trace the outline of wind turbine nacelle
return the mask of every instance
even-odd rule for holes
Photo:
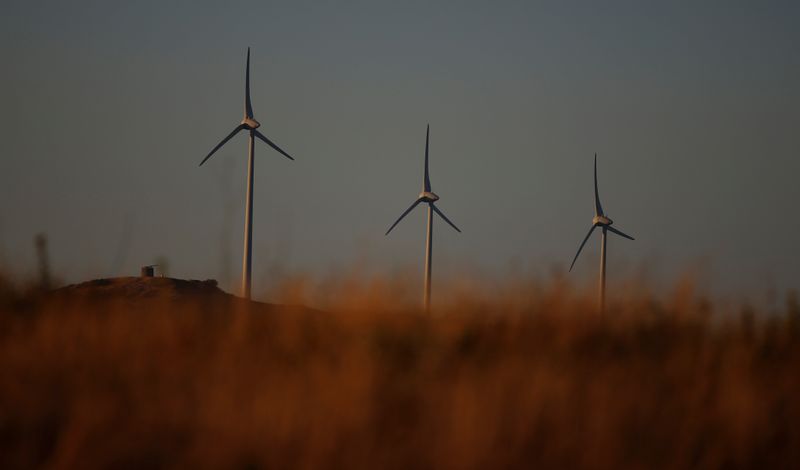
[[[247,126],[252,129],[256,129],[256,128],[260,127],[260,123],[254,119],[252,118],[246,117],[242,120],[241,124],[243,124]]]
[[[596,225],[609,225],[614,224],[612,220],[604,216],[600,215],[601,216],[595,216],[593,219],[593,224]]]
[[[425,202],[434,202],[440,199],[439,196],[432,192],[426,191],[420,192],[419,199]]]

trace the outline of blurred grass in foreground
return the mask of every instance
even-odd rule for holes
[[[741,468],[796,468],[800,459],[800,307],[792,295],[781,312],[718,311],[683,284],[670,298],[658,302],[645,292],[612,302],[604,316],[593,311],[593,297],[574,292],[561,283],[509,286],[501,292],[481,292],[475,287],[455,286],[453,300],[429,317],[414,311],[392,296],[406,287],[374,281],[367,290],[345,283],[327,287],[326,312],[274,306],[251,306],[224,297],[72,298],[36,294],[0,283],[0,467],[113,468],[194,467],[249,468]],[[303,287],[287,286],[286,298],[302,298]]]

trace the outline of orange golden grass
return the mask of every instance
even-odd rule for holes
[[[299,302],[325,298],[321,310],[248,305],[225,298],[79,299],[27,293],[4,286],[0,310],[0,467],[5,468],[526,468],[711,468],[730,467],[793,468],[800,460],[800,307],[792,295],[778,312],[722,311],[684,285],[661,301],[644,292],[611,301],[603,317],[593,311],[594,299],[560,282],[512,284],[499,291],[481,292],[473,286],[451,286],[452,299],[427,316],[414,310],[402,283],[376,280],[364,283],[344,280],[320,287],[298,278],[277,291],[274,298]]]

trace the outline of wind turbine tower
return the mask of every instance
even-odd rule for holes
[[[611,226],[614,222],[604,214],[599,196],[597,180],[597,157],[595,153],[594,164],[594,196],[595,214],[592,220],[592,226],[581,244],[571,264],[569,271],[571,271],[581,251],[596,227],[602,228],[601,243],[600,271],[599,292],[599,301],[600,311],[603,311],[605,304],[606,270],[607,240],[607,230],[628,239],[634,240],[634,238]]]
[[[439,196],[432,192],[429,176],[429,124],[426,133],[425,157],[424,168],[424,177],[422,190],[417,199],[411,204],[391,226],[384,235],[388,235],[399,222],[420,203],[425,203],[428,205],[427,218],[427,232],[425,257],[424,280],[423,307],[427,313],[430,309],[431,289],[432,255],[433,217],[434,212],[459,233],[462,231],[454,225],[434,203],[440,199]]]
[[[294,160],[291,156],[279,147],[259,131],[260,124],[254,117],[251,103],[250,90],[250,47],[247,51],[247,60],[245,86],[244,117],[238,126],[211,150],[207,156],[200,162],[201,167],[211,156],[240,131],[245,130],[249,133],[247,188],[245,210],[244,245],[242,276],[242,296],[247,299],[251,298],[252,272],[252,232],[253,210],[254,168],[254,156],[255,138],[259,139],[290,160]]]

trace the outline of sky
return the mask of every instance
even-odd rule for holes
[[[260,130],[297,159],[292,163],[263,144],[256,147],[254,213],[254,292],[261,297],[278,278],[295,273],[322,275],[358,265],[375,274],[422,269],[426,214],[418,208],[386,238],[384,231],[416,197],[421,187],[426,124],[431,124],[431,178],[438,205],[464,232],[459,235],[437,220],[434,232],[434,278],[440,281],[472,270],[499,276],[514,270],[540,275],[565,272],[593,217],[592,160],[596,152],[601,200],[608,216],[636,241],[609,238],[609,285],[637,276],[671,279],[687,272],[701,272],[712,290],[734,296],[800,287],[799,204],[800,144],[800,2],[301,2],[25,2],[5,1],[0,23],[0,267],[19,276],[35,275],[34,235],[47,234],[53,273],[66,282],[138,273],[140,265],[167,261],[170,276],[219,280],[222,288],[236,290],[241,269],[247,142],[245,135],[233,139],[201,168],[197,164],[242,118],[246,47],[251,47],[252,100]],[[596,276],[600,237],[592,239],[569,276],[586,283]]]

